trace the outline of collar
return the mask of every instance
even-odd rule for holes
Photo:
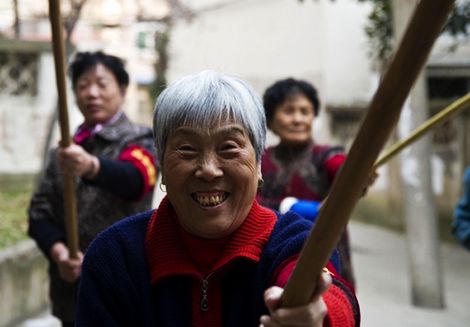
[[[88,126],[83,123],[78,127],[73,137],[74,143],[78,144],[82,144],[86,139],[99,133],[101,135],[102,133],[100,133],[105,127],[112,126],[121,119],[124,115],[123,111],[120,110],[115,114],[108,120],[104,123],[99,123],[92,126]],[[108,134],[104,132],[104,135]]]
[[[173,275],[192,275],[201,278],[206,272],[202,273],[197,269],[189,253],[182,242],[180,233],[182,229],[178,223],[177,216],[169,200],[165,197],[158,208],[153,212],[148,225],[145,240],[145,249],[149,266],[152,285],[156,283],[163,278]],[[265,245],[268,241],[277,219],[276,215],[272,210],[262,207],[254,200],[249,213],[240,227],[226,239],[222,253],[213,266],[206,274],[210,275],[237,258],[245,258],[254,262],[258,262]],[[198,239],[202,242],[214,242],[214,240]]]

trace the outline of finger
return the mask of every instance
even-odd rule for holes
[[[264,294],[264,301],[266,305],[270,312],[271,312],[276,309],[280,306],[280,302],[283,291],[283,289],[279,287],[275,286],[274,286],[267,289]]]
[[[329,272],[322,271],[320,275],[318,280],[316,289],[313,295],[312,300],[315,300],[322,296],[323,293],[325,293],[332,283],[332,278]]]
[[[283,326],[322,326],[323,321],[327,313],[327,308],[325,303],[322,297],[317,298],[319,299],[313,300],[309,303],[305,305],[292,308],[280,308],[274,311],[271,315],[271,320]]]
[[[260,327],[280,327],[282,326],[278,323],[272,320],[271,317],[267,315],[264,315],[260,317]]]

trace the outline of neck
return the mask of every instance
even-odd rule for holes
[[[281,142],[275,149],[275,154],[277,158],[283,161],[288,160],[290,160],[302,154],[312,146],[313,142],[313,141],[309,140],[308,142],[302,143],[291,143]]]

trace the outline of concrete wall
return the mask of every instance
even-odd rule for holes
[[[0,251],[0,326],[14,326],[16,322],[38,313],[46,309],[48,304],[48,287],[47,262],[31,240],[27,240],[7,248]]]
[[[260,95],[274,81],[291,76],[308,80],[318,87],[322,104],[361,102],[367,102],[376,85],[374,75],[371,70],[367,41],[363,28],[366,23],[369,6],[363,4],[346,0],[333,1],[259,0],[229,1],[212,0],[188,1],[196,13],[195,18],[189,21],[178,20],[171,31],[169,52],[170,56],[168,77],[170,81],[187,74],[207,69],[213,69],[238,76],[248,81]],[[331,137],[327,115],[323,109],[315,124],[315,139],[319,142],[331,142]],[[276,138],[269,133],[268,144],[276,143]]]
[[[34,53],[38,55],[36,79],[37,91],[33,94],[14,95],[10,94],[0,94],[0,173],[28,173],[37,172],[41,167],[43,151],[50,118],[56,108],[57,96],[53,59],[49,43],[32,41],[7,40],[0,42],[0,52],[16,54],[23,53]],[[72,131],[78,125],[80,114],[73,104],[70,90],[68,95],[70,127]],[[59,137],[58,124],[56,121],[53,145],[57,144]]]

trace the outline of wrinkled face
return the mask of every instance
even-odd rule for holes
[[[220,238],[230,234],[242,224],[251,207],[257,191],[257,183],[260,176],[260,170],[256,160],[255,151],[246,131],[241,124],[234,123],[228,123],[205,130],[198,129],[193,127],[180,127],[169,137],[164,155],[162,169],[162,178],[165,183],[168,197],[174,207],[181,225],[185,230],[194,235],[205,238]]]
[[[102,64],[97,64],[96,66],[86,71],[78,78],[74,89],[77,103],[78,106],[85,119],[85,124],[92,125],[105,122],[115,115],[123,104],[125,92],[125,87],[120,87],[112,72]]]
[[[286,144],[297,145],[309,142],[311,139],[311,130],[314,117],[314,108],[312,103],[302,93],[289,98],[282,104],[276,108],[273,118],[269,125],[271,130],[280,137],[282,143]]]

